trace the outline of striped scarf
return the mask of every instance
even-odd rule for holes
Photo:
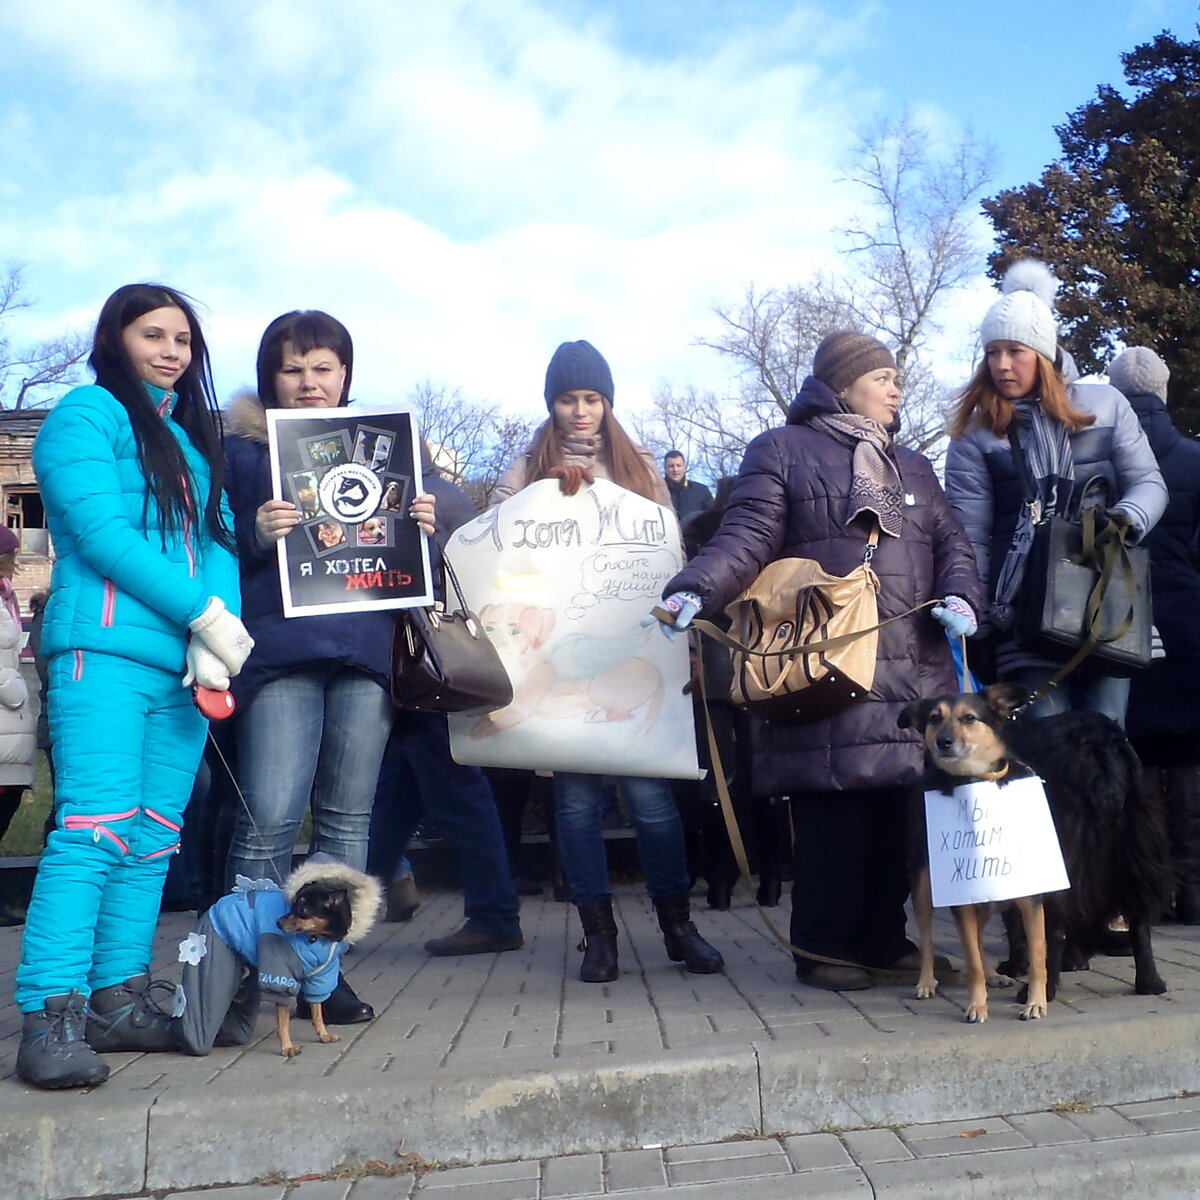
[[[1034,526],[1054,515],[1068,516],[1074,483],[1074,463],[1069,434],[1064,423],[1046,415],[1035,397],[1014,401],[1015,434],[1024,456],[1028,475],[1032,480],[1035,496],[1021,505],[1013,538],[996,578],[993,601],[989,609],[989,620],[997,630],[1008,630],[1015,620],[1013,601],[1023,579],[1025,564],[1033,541]],[[1025,478],[1018,465],[1018,474]]]
[[[853,447],[852,479],[845,522],[847,526],[862,512],[873,512],[878,519],[882,533],[895,538],[901,537],[902,519],[902,482],[897,466],[888,451],[892,443],[892,437],[884,427],[874,420],[852,413],[824,413],[811,418],[810,425],[845,445]]]

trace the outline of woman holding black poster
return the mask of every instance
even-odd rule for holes
[[[306,807],[312,806],[311,853],[322,853],[360,870],[365,869],[371,808],[393,712],[388,686],[394,612],[384,610],[284,618],[275,544],[299,524],[303,515],[293,503],[273,496],[267,440],[266,409],[334,408],[348,404],[354,351],[348,330],[330,315],[316,310],[288,312],[271,323],[263,335],[257,358],[258,396],[242,395],[231,407],[226,447],[227,480],[241,567],[243,616],[257,644],[238,682],[238,774],[247,805],[237,818],[227,868],[229,885],[237,875],[280,882],[287,876]],[[343,978],[323,1009],[326,1021],[343,1024],[371,1020],[374,1010],[358,998]],[[417,496],[408,510],[426,534],[433,533],[434,498],[428,493]]]

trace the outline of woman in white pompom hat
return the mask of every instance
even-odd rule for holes
[[[984,357],[962,394],[950,424],[951,442],[946,461],[946,493],[972,541],[989,600],[988,622],[995,637],[997,675],[1037,690],[1062,666],[1016,646],[1012,633],[1016,597],[1022,582],[1034,522],[1054,514],[1066,515],[1084,483],[1100,475],[1109,487],[1108,518],[1129,525],[1128,542],[1137,542],[1152,529],[1165,508],[1167,493],[1155,456],[1127,399],[1111,385],[1075,382],[1074,365],[1059,347],[1053,302],[1058,283],[1044,263],[1023,259],[1011,265],[1002,282],[1002,294],[983,319],[980,334]],[[1073,708],[1094,708],[1123,724],[1130,680],[1113,676],[1107,667],[1090,658],[1030,710],[1039,717]],[[1014,429],[1034,492],[1033,504],[1027,503],[1023,476],[1008,437]]]

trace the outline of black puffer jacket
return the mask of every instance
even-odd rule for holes
[[[1126,725],[1131,738],[1200,735],[1200,691],[1195,684],[1200,658],[1200,443],[1181,435],[1174,425],[1161,398],[1147,394],[1128,397],[1155,454],[1170,496],[1164,514],[1144,542],[1151,556],[1151,588],[1155,621],[1167,656],[1134,676]],[[1200,745],[1190,759],[1200,761]]]
[[[749,445],[720,528],[706,547],[669,583],[663,594],[689,589],[703,596],[705,613],[716,614],[745,588],[769,562],[785,557],[813,557],[829,574],[846,575],[860,564],[872,521],[862,516],[849,527],[843,525],[852,475],[852,449],[807,424],[818,413],[846,411],[830,388],[809,376],[790,408],[785,427],[760,435]],[[807,790],[859,790],[911,784],[923,773],[923,747],[916,736],[897,727],[899,712],[912,700],[958,689],[948,643],[941,627],[926,610],[881,630],[876,678],[869,698],[831,717],[793,726],[755,722],[753,791],[759,795],[800,794]],[[882,536],[872,564],[880,581],[880,619],[901,613],[931,598],[953,594],[963,597],[979,612],[982,594],[969,541],[950,508],[927,459],[912,450],[893,447],[904,490],[903,529],[900,539]]]

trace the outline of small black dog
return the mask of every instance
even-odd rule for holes
[[[1153,958],[1151,926],[1169,906],[1172,884],[1165,820],[1161,807],[1141,789],[1141,764],[1119,725],[1102,715],[1087,711],[1074,711],[1042,719],[1012,716],[1030,695],[1026,688],[1003,682],[978,693],[966,693],[917,702],[901,715],[901,725],[923,730],[933,770],[950,768],[959,781],[1002,769],[1005,763],[1027,764],[1043,781],[1071,885],[1070,889],[1045,895],[1047,951],[1047,1000],[1055,997],[1061,969],[1083,969],[1090,957],[1105,946],[1109,922],[1122,915],[1127,919],[1135,966],[1135,992],[1156,995],[1166,990]],[[969,715],[969,722],[959,721],[957,733],[978,745],[968,771],[941,755],[927,725],[935,712],[944,720],[950,712]],[[1010,921],[1010,959],[1000,970],[1015,974],[1026,973],[1030,964]],[[1077,957],[1064,964],[1064,948],[1069,945]]]

